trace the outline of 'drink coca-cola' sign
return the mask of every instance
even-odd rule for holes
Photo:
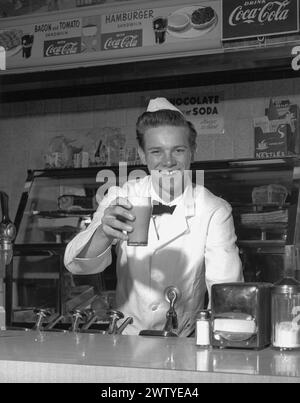
[[[103,34],[101,40],[101,50],[129,49],[143,46],[142,45],[142,36],[143,30],[133,30],[132,31],[114,32],[116,33]]]
[[[81,38],[69,38],[67,39],[56,40],[46,41],[44,43],[44,57],[61,56],[76,54],[81,52]]]
[[[299,29],[299,0],[222,0],[223,17],[222,40],[228,40],[241,39],[246,38],[264,36],[277,35],[297,32]]]

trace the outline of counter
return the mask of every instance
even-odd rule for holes
[[[260,351],[227,349],[223,350],[213,349],[208,350],[197,347],[193,338],[162,338],[135,336],[70,333],[43,332],[11,330],[12,331],[0,331],[0,382],[56,382],[94,382],[98,383],[127,382],[159,383],[166,382],[174,383],[231,382],[247,383],[269,382],[300,382],[300,352],[290,352],[282,353],[268,348]]]

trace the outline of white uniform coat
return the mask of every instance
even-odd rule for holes
[[[214,195],[202,186],[196,185],[194,188],[190,182],[172,215],[166,214],[155,218],[160,238],[158,240],[153,221],[150,221],[148,246],[127,246],[126,242],[120,241],[116,244],[117,250],[117,275],[116,308],[124,313],[124,316],[133,316],[133,324],[126,327],[123,334],[138,334],[141,329],[163,330],[166,320],[166,315],[169,305],[163,296],[165,288],[172,285],[177,287],[181,292],[181,298],[175,305],[179,323],[178,334],[184,336],[190,334],[194,328],[197,313],[203,306],[206,285],[209,292],[213,283],[242,281],[241,263],[239,257],[230,205],[222,199]],[[95,258],[77,258],[77,256],[91,238],[94,232],[100,224],[105,208],[116,198],[117,192],[122,196],[124,191],[131,195],[149,195],[154,198],[150,175],[138,181],[129,181],[121,189],[117,187],[110,188],[107,196],[102,200],[88,228],[77,235],[67,246],[65,253],[65,267],[74,274],[92,274],[102,272],[111,262],[111,247]]]

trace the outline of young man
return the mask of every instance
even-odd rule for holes
[[[117,275],[116,308],[128,316],[133,316],[133,323],[125,329],[124,334],[137,334],[143,329],[162,330],[166,322],[166,316],[169,306],[164,294],[166,287],[174,286],[180,291],[181,295],[175,306],[178,320],[178,336],[189,336],[194,329],[197,313],[203,306],[206,288],[210,294],[211,285],[215,283],[242,281],[242,274],[230,204],[215,196],[200,184],[193,185],[188,172],[196,147],[196,133],[192,124],[185,119],[182,113],[164,98],[159,98],[150,101],[147,111],[139,117],[136,127],[141,161],[146,164],[151,174],[137,181],[129,181],[122,188],[112,187],[100,203],[90,226],[84,231],[78,234],[67,246],[65,254],[65,265],[73,274],[89,274],[102,272],[111,262],[111,244],[116,243],[117,259]],[[131,213],[131,205],[125,195],[142,195],[150,196],[153,204],[159,202],[174,208],[173,213],[163,213],[152,217],[149,228],[148,246],[127,246],[127,235],[132,229],[131,223],[135,218]]]

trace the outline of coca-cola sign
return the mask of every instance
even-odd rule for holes
[[[63,56],[65,56],[80,53],[81,51],[81,38],[77,37],[75,38],[70,38],[57,40],[45,41],[44,44],[44,57]]]
[[[101,49],[104,50],[129,49],[131,48],[142,47],[142,30],[133,30],[131,31],[127,31],[108,33],[101,35]]]
[[[222,0],[223,16],[223,32],[222,34],[223,40],[229,40],[246,38],[264,36],[277,35],[297,32],[299,29],[299,0]]]

